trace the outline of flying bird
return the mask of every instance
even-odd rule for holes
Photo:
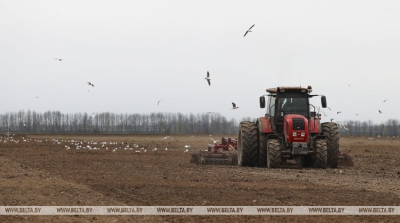
[[[337,114],[341,113],[341,111],[338,111]]]
[[[90,84],[93,88],[94,86],[94,84],[90,83],[92,82],[87,82],[89,86]]]
[[[234,109],[238,109],[240,107],[237,107],[235,103],[232,102],[233,107],[232,110]]]
[[[220,140],[215,140],[211,138],[210,138],[213,142],[215,144]]]
[[[246,32],[243,37],[244,37],[248,34],[246,33],[253,32],[251,30],[254,26],[256,24],[253,24]]]
[[[333,118],[329,120],[331,121],[331,122],[335,119]]]
[[[158,101],[158,107],[160,103],[163,98]]]
[[[348,128],[344,126],[343,128],[347,131],[350,130]]]
[[[62,61],[62,59],[56,58],[54,60]]]
[[[379,114],[383,113],[381,112],[383,111],[379,110]]]
[[[382,102],[386,102],[388,100],[386,99]]]
[[[207,81],[210,87],[211,81],[211,79],[209,77],[210,75],[208,70],[207,73],[207,77],[205,78]]]

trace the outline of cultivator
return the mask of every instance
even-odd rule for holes
[[[222,137],[220,145],[215,144],[208,144],[208,150],[201,150],[196,153],[192,153],[190,163],[195,163],[203,165],[237,165],[237,143],[236,139],[226,138]]]

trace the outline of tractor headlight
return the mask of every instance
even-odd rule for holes
[[[295,132],[293,132],[293,137],[296,137],[297,135],[297,133]]]
[[[301,132],[301,137],[305,137],[305,132]]]

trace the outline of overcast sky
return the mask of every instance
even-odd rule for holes
[[[259,96],[266,94],[267,87],[312,85],[314,94],[325,94],[331,111],[324,109],[323,119],[348,120],[373,120],[376,124],[392,118],[399,119],[400,47],[400,1],[394,0],[313,0],[262,0],[258,1],[208,0],[195,1],[185,0],[67,0],[0,0],[0,54],[1,100],[0,113],[31,109],[40,112],[56,110],[66,113],[75,112],[104,112],[129,113],[172,112],[192,113],[217,112],[228,118],[259,117],[265,115],[265,110],[259,107]],[[211,87],[205,79],[206,71],[210,71]],[[320,106],[320,97],[312,100],[313,105]],[[244,33],[254,24],[252,32],[243,37]],[[234,101],[240,109],[231,110]],[[88,80],[93,83],[94,87],[87,85]]]

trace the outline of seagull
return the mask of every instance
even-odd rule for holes
[[[330,107],[326,107],[330,110],[332,109]]]
[[[335,119],[333,118],[329,120],[331,121],[331,122]]]
[[[386,99],[382,102],[386,102],[388,100]]]
[[[184,152],[185,152],[185,153],[189,151],[187,148]]]
[[[380,115],[382,113],[380,109],[379,112]]]
[[[236,107],[236,104],[232,102],[233,107],[232,110],[234,109],[238,109],[240,107]]]
[[[210,75],[208,70],[207,73],[207,77],[205,78],[207,81],[210,87],[211,81],[210,83],[211,79],[209,77]]]
[[[161,139],[164,140],[170,137],[168,136],[165,137]]]
[[[54,60],[62,61],[62,59],[56,58]]]
[[[246,36],[248,32],[253,32],[251,30],[254,26],[256,24],[253,24],[246,32],[243,37],[245,37]]]
[[[220,140],[215,140],[211,138],[210,138],[213,142],[215,144]]]
[[[34,98],[38,99],[40,97],[37,96]]]
[[[159,104],[163,98],[158,101],[158,107],[159,105]]]
[[[350,130],[348,128],[344,127],[342,127],[346,130]]]
[[[341,111],[338,111],[337,114],[341,113]]]
[[[183,146],[188,149],[188,148],[192,148],[190,147],[192,146],[188,145]]]
[[[94,84],[90,83],[92,82],[87,82],[89,86],[90,84],[93,88],[94,86]]]

